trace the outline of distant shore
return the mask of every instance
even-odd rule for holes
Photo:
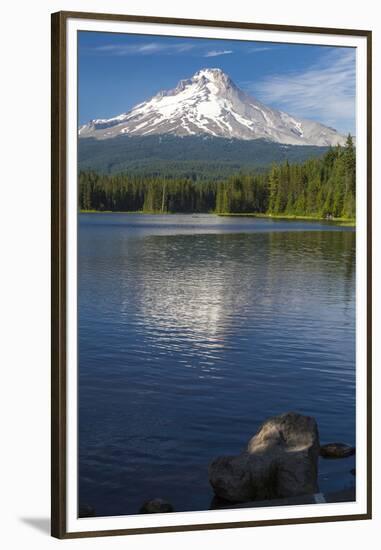
[[[345,226],[352,227],[356,227],[356,220],[353,218],[349,218],[337,217],[327,218],[315,216],[299,215],[289,215],[285,214],[273,215],[261,213],[219,213],[215,215],[221,216],[232,217],[255,217],[260,218],[285,220],[300,221],[320,221],[331,222]]]
[[[270,219],[297,221],[319,221],[332,222],[347,227],[356,227],[356,220],[352,218],[328,218],[313,216],[291,215],[284,214],[274,215],[259,213],[226,213],[204,212],[193,212],[189,213],[179,212],[142,211],[122,211],[100,210],[86,210],[80,209],[79,214],[129,214],[152,215],[174,215],[178,214],[191,215],[213,215],[221,217],[252,217]]]

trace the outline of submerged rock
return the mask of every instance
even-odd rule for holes
[[[79,507],[78,514],[79,518],[95,517],[96,515],[95,509],[91,506],[87,504],[80,504]]]
[[[318,459],[320,446],[318,430],[316,422],[313,418],[290,412],[269,419],[264,422],[254,437],[250,439],[247,450],[237,456],[219,457],[212,462],[209,467],[209,479],[216,496],[230,502],[240,502],[281,498],[313,493],[318,491],[317,479]]]
[[[320,447],[320,455],[324,458],[345,458],[351,456],[355,454],[355,447],[342,443],[330,443],[324,445]]]
[[[174,512],[173,506],[168,502],[164,500],[159,498],[155,498],[144,503],[139,512],[139,513],[144,514],[161,513],[165,513]]]

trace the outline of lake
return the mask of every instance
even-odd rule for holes
[[[78,260],[79,386],[79,501],[95,507],[98,516],[136,514],[145,500],[158,497],[169,500],[177,511],[208,510],[212,496],[207,474],[208,463],[218,455],[239,453],[267,417],[291,410],[316,417],[322,442],[339,441],[355,444],[355,230],[329,223],[202,215],[101,214],[79,214]],[[319,482],[321,490],[336,490],[354,482],[349,470],[354,467],[354,458],[336,461],[320,460]]]

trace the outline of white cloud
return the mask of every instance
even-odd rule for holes
[[[158,53],[168,55],[172,55],[179,54],[196,50],[198,54],[204,57],[216,57],[222,55],[226,55],[234,52],[231,50],[210,50],[205,52],[199,51],[205,48],[205,44],[197,42],[182,42],[170,43],[154,42],[155,41],[138,44],[112,44],[99,46],[93,49],[97,52],[112,55],[120,56],[141,55],[150,55]]]
[[[148,55],[157,53],[176,54],[189,51],[195,48],[194,44],[188,42],[176,43],[172,43],[146,42],[148,43],[136,44],[112,44],[99,46],[93,49],[97,52],[113,55],[121,56],[138,55]]]
[[[258,47],[253,47],[248,49],[247,52],[248,53],[255,53],[259,52],[270,51],[274,50],[274,47],[260,46]]]
[[[355,116],[355,82],[356,70],[354,49],[332,50],[322,58],[320,62],[302,71],[296,71],[292,73],[272,75],[259,82],[247,82],[243,84],[246,90],[255,95],[265,103],[299,117],[317,120],[344,132],[350,131],[354,134]]]
[[[205,53],[204,57],[215,57],[223,55],[225,55],[233,53],[233,51],[231,50],[212,50]]]

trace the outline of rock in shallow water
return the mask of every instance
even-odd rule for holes
[[[91,506],[87,504],[80,504],[78,514],[79,518],[82,518],[95,517],[96,515],[95,509]]]
[[[324,458],[345,458],[351,456],[355,454],[355,448],[349,445],[342,443],[330,443],[320,447],[320,455]]]
[[[168,502],[164,500],[159,498],[155,498],[144,503],[140,510],[141,514],[164,513],[174,512],[173,506]]]
[[[253,499],[253,489],[251,481],[251,476],[248,453],[242,453],[241,455],[235,456],[226,456],[217,458],[209,465],[209,480],[217,496],[222,499],[232,502],[241,502]]]
[[[313,418],[290,412],[269,419],[264,422],[254,437],[250,440],[246,451],[237,456],[219,457],[212,462],[209,467],[209,480],[217,497],[222,498],[230,502],[242,502],[254,500],[263,500],[308,494],[318,492],[317,477],[318,459],[320,446],[318,430],[316,422]]]

